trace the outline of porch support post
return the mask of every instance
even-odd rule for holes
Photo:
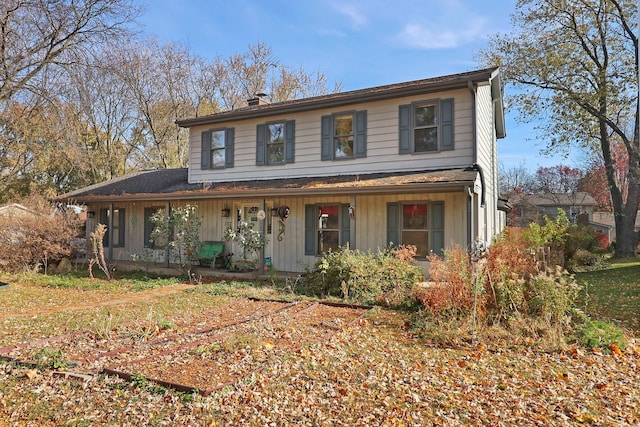
[[[113,203],[109,203],[109,211],[107,229],[109,245],[108,252],[108,261],[113,262],[113,253],[114,242],[113,223],[114,211],[114,207]]]
[[[259,263],[258,261],[259,274],[264,274],[265,270],[265,246],[262,246],[259,252]],[[266,232],[265,227],[266,215],[265,219],[259,220],[259,231],[262,238],[265,239],[266,235],[265,234]],[[261,209],[264,213],[266,204],[265,199],[260,199],[260,211]]]

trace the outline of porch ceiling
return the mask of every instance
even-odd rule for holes
[[[62,195],[57,199],[78,203],[120,201],[127,200],[171,200],[262,197],[284,196],[295,197],[315,195],[346,194],[407,193],[426,192],[461,191],[475,183],[477,171],[472,169],[457,169],[365,174],[261,180],[192,183],[187,183],[188,172],[186,168],[138,172],[84,188]]]

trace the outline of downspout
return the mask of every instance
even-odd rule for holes
[[[472,166],[473,169],[479,172],[481,184],[481,207],[484,208],[486,203],[485,192],[486,194],[484,175],[482,167],[477,163],[474,163]]]
[[[467,204],[467,247],[470,248],[474,238],[474,193],[470,186],[465,187],[469,197]]]

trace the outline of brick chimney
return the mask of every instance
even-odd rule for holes
[[[247,100],[248,106],[251,106],[266,105],[270,103],[265,99],[267,95],[264,93],[258,93],[254,95],[254,97]]]

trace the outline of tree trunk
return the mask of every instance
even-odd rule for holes
[[[638,146],[640,138],[640,116],[637,109],[635,120],[634,138],[632,144],[627,144],[628,160],[628,189],[626,202],[622,204],[622,198],[612,190],[612,196],[614,211],[616,230],[616,242],[615,257],[620,258],[633,257],[637,255],[637,250],[638,236],[635,230],[635,226],[639,202],[640,204],[640,152]],[[611,187],[612,183],[610,180],[609,184]]]

